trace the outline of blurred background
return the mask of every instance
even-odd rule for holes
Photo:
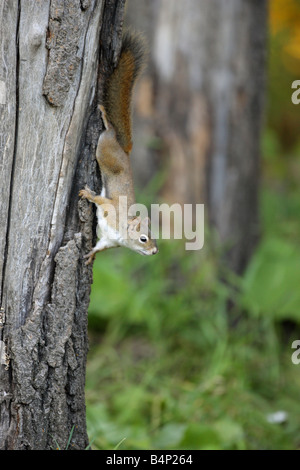
[[[134,110],[134,149],[132,157],[138,203],[205,203],[205,245],[201,251],[185,251],[185,240],[159,240],[159,255],[150,258],[122,249],[108,251],[96,257],[89,315],[90,352],[88,360],[86,390],[89,439],[95,449],[296,449],[300,448],[300,366],[292,363],[292,342],[300,338],[300,191],[300,106],[292,103],[292,82],[300,78],[300,0],[216,0],[128,0],[126,22],[145,34],[149,48],[148,66],[135,91]]]

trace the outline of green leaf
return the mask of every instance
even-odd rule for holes
[[[242,305],[255,315],[267,314],[273,318],[280,319],[289,318],[300,322],[300,252],[299,248],[291,243],[278,239],[268,239],[263,242],[254,255],[246,272],[242,284]]]
[[[154,447],[157,449],[174,449],[179,446],[180,443],[183,438],[184,433],[188,425],[174,422],[165,425],[158,431],[154,440]]]
[[[211,427],[203,425],[196,423],[191,423],[187,428],[184,434],[183,438],[180,443],[180,448],[190,450],[220,450],[222,449],[220,437],[217,431],[216,431]]]
[[[236,447],[237,449],[241,450],[245,448],[244,433],[243,428],[237,423],[233,421],[228,419],[224,419],[219,421],[215,423],[214,428],[218,433],[223,443],[223,448],[232,448]]]

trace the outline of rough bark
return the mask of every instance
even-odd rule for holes
[[[120,44],[122,20],[125,0],[52,0],[38,1],[2,0],[0,7],[0,179],[1,205],[0,220],[1,227],[0,248],[0,360],[0,449],[36,449],[65,448],[72,428],[73,434],[70,448],[83,449],[88,445],[85,417],[85,368],[88,345],[87,330],[87,316],[92,270],[84,264],[83,255],[91,248],[93,241],[93,210],[83,201],[78,201],[78,192],[86,183],[99,190],[99,174],[94,156],[101,125],[96,103],[101,93],[98,83],[98,68],[102,76],[115,62]],[[101,28],[101,60],[99,66],[99,41]]]
[[[148,38],[152,61],[137,91],[136,112],[139,138],[134,147],[133,159],[137,181],[146,181],[145,168],[150,176],[154,173],[145,160],[153,161],[146,152],[141,152],[137,142],[149,143],[149,153],[154,136],[160,137],[162,150],[154,153],[164,159],[167,177],[162,197],[170,202],[191,203],[205,203],[206,213],[209,217],[227,251],[227,264],[237,272],[241,272],[249,259],[258,236],[258,192],[260,149],[260,132],[262,123],[266,46],[267,0],[188,0],[184,2],[164,0],[130,0],[128,12],[128,21],[145,30]],[[153,123],[155,131],[149,131]]]

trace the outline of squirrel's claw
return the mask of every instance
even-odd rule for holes
[[[79,196],[85,199],[91,200],[92,202],[95,195],[95,193],[87,186],[85,186],[85,188],[79,191]]]
[[[86,188],[79,191],[79,196],[83,198],[86,198],[88,193],[87,189]]]
[[[85,265],[87,265],[91,264],[95,257],[95,253],[93,251],[89,252],[86,256],[85,254],[84,259],[87,259],[87,262],[86,260]]]

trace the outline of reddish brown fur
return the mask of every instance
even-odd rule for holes
[[[143,39],[137,34],[130,32],[126,32],[123,37],[119,62],[116,68],[107,80],[106,87],[104,91],[104,107],[106,111],[108,119],[111,123],[116,132],[117,139],[124,151],[128,154],[132,148],[131,104],[132,92],[135,82],[144,65],[145,57],[145,47]]]

